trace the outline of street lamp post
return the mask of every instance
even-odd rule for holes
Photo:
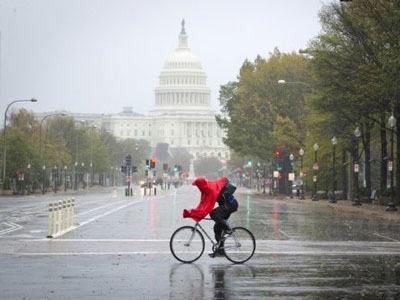
[[[85,177],[86,173],[85,166],[84,162],[81,163],[82,174],[81,177],[82,175],[82,180],[83,188],[86,188],[87,186],[87,177],[85,182]]]
[[[3,143],[3,186],[3,190],[5,190],[6,184],[6,157],[7,153],[6,148],[6,128],[7,112],[11,105],[18,102],[37,102],[37,100],[32,98],[33,99],[25,100],[16,100],[9,103],[6,108],[4,115]]]
[[[52,113],[54,114],[49,114],[44,116],[41,120],[40,122],[39,133],[40,153],[40,159],[43,165],[42,166],[42,171],[43,169],[42,176],[43,176],[42,181],[42,194],[46,193],[45,192],[45,189],[46,167],[43,150],[43,144],[46,144],[42,140],[42,129],[44,121],[48,118],[54,116],[65,116],[68,114],[62,113]],[[46,147],[45,150],[46,152]]]
[[[77,188],[77,169],[78,163],[79,162],[75,161],[74,166],[74,189],[76,192]]]
[[[32,164],[28,163],[27,168],[27,175],[25,179],[25,188],[27,192],[28,195],[30,193],[31,177],[31,165]]]
[[[64,191],[67,191],[67,167],[65,164],[64,169]]]
[[[336,153],[335,153],[337,141],[336,137],[334,136],[331,140],[332,146],[333,144],[332,162],[332,192],[331,197],[329,202],[332,203],[336,203],[336,197],[335,193],[336,189]]]
[[[78,164],[78,135],[76,131],[75,132],[75,155],[74,172],[74,190],[76,191],[78,188],[78,176],[77,172]],[[76,121],[76,123],[79,123],[84,124],[85,122],[85,120],[78,120],[80,121]]]
[[[359,176],[358,178],[359,170],[359,157],[358,159],[359,153],[358,155],[359,150],[358,149],[359,139],[361,136],[361,132],[358,126],[354,131],[355,141],[355,159],[353,173],[354,171],[354,177],[353,175],[354,181],[354,198],[353,205],[356,206],[360,206],[362,205],[359,198]]]
[[[293,81],[289,82],[283,79],[281,79],[276,82],[280,85],[293,84],[303,85],[311,89],[313,88],[308,84],[304,82],[298,81]]]
[[[93,129],[91,138],[90,139],[91,144],[90,161],[90,165],[91,175],[90,184],[91,188],[93,186],[94,178],[93,158],[93,142],[94,130],[98,129],[96,125],[94,125],[90,127]]]
[[[301,160],[300,174],[301,184],[300,199],[302,200],[306,199],[304,197],[304,182],[303,163],[304,150],[302,147],[299,151],[299,153]]]
[[[386,209],[386,211],[397,211],[397,209],[395,205],[395,199],[394,178],[394,133],[397,121],[393,114],[392,114],[388,121],[390,129],[390,159],[388,163],[388,169],[390,172],[390,201]]]
[[[266,164],[264,161],[263,168],[263,194],[267,193],[266,192]]]
[[[314,154],[314,162],[313,167],[314,173],[313,180],[314,186],[314,190],[312,199],[313,201],[317,201],[319,200],[317,194],[317,187],[318,181],[317,177],[319,168],[318,163],[317,153],[319,149],[319,146],[316,142],[313,146]]]
[[[53,177],[54,185],[54,193],[57,193],[57,183],[58,171],[58,167],[56,166],[54,166],[54,172],[53,170],[54,178]]]
[[[292,153],[289,155],[290,165],[290,169],[291,173],[294,173],[293,166],[294,155]],[[289,181],[289,185],[290,191],[289,190],[290,196],[290,198],[293,198],[293,180],[287,180]]]

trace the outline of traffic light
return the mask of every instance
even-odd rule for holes
[[[156,167],[156,160],[155,159],[151,159],[150,162],[150,168],[153,169]]]
[[[126,173],[126,166],[122,165],[124,166],[121,166],[121,171],[122,173]]]
[[[131,166],[132,163],[132,159],[131,155],[127,155],[125,159],[126,165],[127,166]]]
[[[252,160],[248,160],[247,165],[248,167],[252,167]]]
[[[275,156],[278,157],[280,157],[281,153],[280,149],[278,148],[276,148],[275,152]]]
[[[182,170],[182,169],[181,165],[174,165],[174,172],[181,172]]]
[[[137,171],[137,166],[132,166],[131,169],[132,173],[138,172]]]
[[[163,169],[164,171],[168,171],[168,164],[166,163],[163,164]]]
[[[150,168],[150,160],[146,159],[146,167],[149,168]]]

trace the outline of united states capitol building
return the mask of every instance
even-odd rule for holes
[[[184,21],[182,21],[182,25],[178,40],[178,46],[167,59],[159,76],[159,82],[155,90],[155,108],[146,115],[139,114],[133,111],[131,107],[124,107],[122,113],[105,115],[93,114],[72,114],[74,118],[88,121],[110,132],[119,139],[125,139],[129,138],[148,141],[153,149],[159,143],[168,143],[170,148],[185,148],[195,159],[202,156],[220,158],[223,162],[230,158],[229,148],[223,142],[224,131],[218,125],[215,119],[215,113],[212,109],[210,102],[210,90],[207,86],[206,81],[207,77],[200,61],[193,53],[189,47]]]

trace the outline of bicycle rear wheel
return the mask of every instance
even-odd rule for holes
[[[232,230],[232,234],[228,235],[224,240],[223,248],[224,248],[225,255],[227,259],[234,263],[243,263],[249,260],[253,255],[255,251],[256,245],[255,239],[253,235],[250,231],[245,228],[241,227],[233,227]]]
[[[184,226],[177,229],[172,235],[170,239],[170,248],[171,252],[176,259],[184,263],[191,263],[195,261],[200,258],[204,251],[205,243],[203,235],[197,230],[191,226]]]

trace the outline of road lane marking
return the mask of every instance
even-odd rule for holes
[[[50,242],[48,241],[55,242],[105,242],[168,242],[171,240],[169,239],[51,239],[53,240],[45,239],[30,239],[26,240],[21,240],[19,241],[28,242]]]
[[[72,231],[77,229],[88,224],[97,220],[101,218],[111,214],[120,210],[126,208],[135,204],[141,203],[144,201],[142,200],[138,201],[135,201],[122,206],[116,208],[99,215],[96,216],[85,221],[81,222],[70,231]]]
[[[289,235],[282,230],[279,230],[280,233],[289,239],[291,239]]]
[[[336,251],[332,252],[314,251],[298,251],[294,252],[286,251],[257,251],[256,249],[255,255],[280,255],[303,256],[361,256],[380,256],[393,255],[400,256],[400,252],[380,251],[375,252],[371,251],[364,252],[352,251]],[[112,251],[108,252],[48,252],[50,253],[42,252],[31,252],[12,253],[12,255],[17,256],[70,256],[93,255],[137,255],[160,254],[168,254],[172,256],[172,253],[169,251]],[[187,253],[199,253],[197,252],[192,252],[188,251]]]
[[[121,201],[110,203],[93,209],[86,211],[76,214],[76,216],[81,216],[92,212],[97,210],[111,206],[116,204],[117,203],[123,202],[122,199]],[[126,202],[125,200],[124,202]]]
[[[20,229],[23,228],[22,226],[12,222],[5,222],[1,223],[4,224],[9,227],[11,228],[7,228],[0,231],[0,235],[3,235]]]
[[[381,237],[385,239],[392,240],[390,241],[400,242],[400,241],[392,238],[381,235],[377,233],[373,233],[373,235]]]

